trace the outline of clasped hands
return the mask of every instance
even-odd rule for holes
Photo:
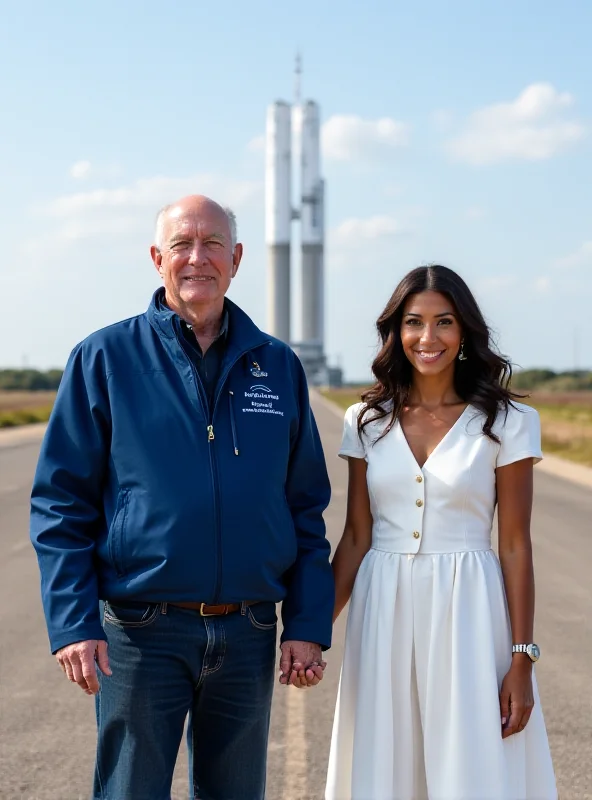
[[[91,640],[76,643],[60,649],[56,654],[56,659],[70,681],[78,684],[87,695],[97,694],[99,687],[96,666],[108,677],[111,673],[107,652],[107,642],[100,640]],[[305,688],[315,686],[322,680],[326,663],[322,658],[321,647],[316,643],[297,641],[284,641],[281,646],[280,670],[281,668],[280,682],[284,685],[292,685],[298,688]]]
[[[326,663],[322,658],[322,653],[320,645],[311,642],[295,641],[284,641],[281,645],[280,671],[280,684],[294,686],[298,688],[305,688],[317,685],[322,679]]]

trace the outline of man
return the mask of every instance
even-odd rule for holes
[[[107,800],[162,800],[169,798],[173,771],[187,713],[191,792],[202,800],[257,800],[264,797],[266,751],[275,659],[276,625],[275,604],[282,601],[281,681],[301,687],[318,684],[323,673],[321,650],[330,646],[334,590],[322,515],[330,496],[326,467],[301,365],[289,347],[265,334],[225,295],[242,259],[234,215],[206,197],[189,196],[160,211],[152,257],[163,282],[146,313],[96,332],[75,348],[69,359],[43,445],[32,492],[32,539],[38,555],[51,648],[70,681],[96,697],[98,740],[93,798]]]

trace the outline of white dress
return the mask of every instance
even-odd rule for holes
[[[491,547],[491,531],[496,499],[495,468],[529,457],[541,460],[538,412],[521,404],[499,414],[493,429],[501,441],[499,445],[482,434],[483,414],[470,405],[420,469],[399,424],[373,446],[385,422],[370,423],[360,439],[356,430],[360,403],[346,411],[341,457],[365,458],[373,524],[372,544],[359,569],[350,604],[344,658],[330,753],[326,800],[549,800],[558,798],[546,731],[535,682],[535,707],[525,730],[502,741],[498,690],[511,662],[511,633],[500,564]]]

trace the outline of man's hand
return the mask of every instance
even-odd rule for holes
[[[109,665],[107,651],[107,642],[102,640],[86,640],[69,645],[57,651],[55,655],[58,662],[70,681],[78,684],[87,695],[96,695],[99,690],[95,661],[104,675],[108,676],[112,674]]]
[[[280,683],[287,685],[292,685],[298,688],[303,688],[316,685],[323,679],[323,671],[326,665],[322,658],[321,647],[316,643],[297,641],[284,641],[281,646],[280,670],[281,668]]]

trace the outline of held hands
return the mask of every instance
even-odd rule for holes
[[[284,685],[292,685],[298,688],[303,688],[315,686],[322,680],[326,663],[322,659],[321,647],[317,644],[309,642],[293,641],[285,641],[281,645],[280,671],[281,669],[280,683]]]
[[[502,729],[502,739],[524,730],[528,722],[534,706],[534,701],[532,683],[532,664],[526,655],[519,654],[513,658],[511,667],[503,680],[500,692],[500,705]]]
[[[65,673],[69,681],[77,683],[86,694],[91,696],[97,694],[99,690],[99,686],[96,669],[96,663],[105,676],[111,676],[107,652],[107,642],[102,640],[86,640],[69,645],[55,652],[56,659]]]

